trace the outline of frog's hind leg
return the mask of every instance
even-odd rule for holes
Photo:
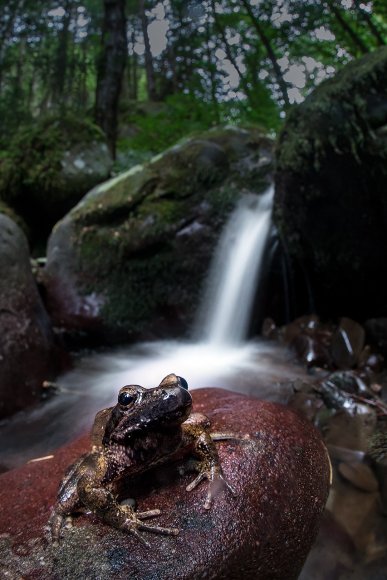
[[[48,529],[50,534],[50,538],[53,545],[58,545],[61,535],[62,529],[71,527],[72,523],[72,518],[71,514],[81,509],[77,488],[77,475],[86,456],[83,456],[69,467],[60,485],[55,505],[52,510],[48,524]]]
[[[130,533],[140,540],[144,545],[149,546],[148,542],[141,536],[140,531],[156,533],[166,535],[177,535],[180,531],[175,528],[166,528],[145,523],[142,520],[154,517],[160,515],[161,511],[157,509],[143,512],[135,512],[130,505],[119,504],[116,497],[109,489],[105,488],[97,478],[93,478],[89,472],[78,480],[78,494],[83,505],[108,524],[125,532]]]

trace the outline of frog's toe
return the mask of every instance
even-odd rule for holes
[[[161,510],[159,509],[153,509],[155,510],[150,510],[143,512],[136,512],[136,517],[141,520],[158,516],[161,514]]]
[[[49,535],[52,545],[57,546],[59,542],[62,530],[64,525],[65,519],[63,515],[53,510],[50,517],[47,528],[48,528]]]
[[[191,491],[198,486],[198,485],[203,479],[208,478],[208,476],[205,471],[201,471],[195,479],[186,487],[186,491]]]
[[[150,532],[165,535],[177,535],[180,531],[176,528],[167,528],[159,526],[151,525],[142,522],[141,520],[146,518],[153,517],[161,514],[160,510],[151,510],[144,512],[136,513],[135,517],[128,517],[124,523],[122,527],[125,531],[131,533],[137,538],[145,545],[149,548],[149,544],[143,537],[139,532],[141,531],[146,532]]]
[[[165,535],[174,535],[174,536],[179,534],[179,529],[177,528],[167,528],[159,526],[152,526],[147,524],[143,524],[141,523],[138,527],[139,530],[155,533]]]
[[[205,509],[210,509],[212,503],[215,497],[223,490],[228,489],[234,497],[237,494],[230,484],[226,481],[221,473],[215,473],[211,470],[203,469],[191,483],[186,487],[186,491],[191,491],[198,486],[199,483],[204,479],[209,479],[209,486],[206,498],[204,505]]]

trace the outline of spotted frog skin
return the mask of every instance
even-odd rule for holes
[[[117,491],[122,480],[130,486],[130,479],[158,465],[177,459],[183,455],[192,455],[189,466],[197,471],[199,475],[186,487],[187,491],[191,491],[204,479],[208,479],[209,484],[204,506],[208,510],[216,493],[222,488],[227,488],[233,493],[232,489],[224,479],[214,441],[235,438],[231,433],[209,433],[210,423],[208,418],[199,413],[192,413],[192,399],[185,379],[170,373],[156,388],[146,389],[138,385],[124,386],[119,392],[116,406],[97,412],[92,431],[92,450],[77,461],[71,466],[62,481],[49,523],[53,543],[58,544],[65,522],[71,525],[71,513],[82,511],[91,511],[108,524],[135,536],[146,545],[148,544],[139,532],[143,531],[169,535],[179,534],[179,529],[146,524],[142,521],[161,514],[159,509],[136,513],[130,505],[121,505],[117,500]]]

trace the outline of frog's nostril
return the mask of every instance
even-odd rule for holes
[[[188,390],[188,383],[185,378],[178,376],[177,377],[179,386],[183,388],[184,389]]]

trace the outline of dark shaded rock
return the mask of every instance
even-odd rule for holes
[[[360,318],[385,316],[387,271],[383,266],[387,259],[387,214],[386,210],[387,156],[387,110],[385,106],[387,86],[387,48],[383,47],[358,60],[352,61],[337,73],[335,77],[324,82],[300,105],[291,110],[279,140],[277,155],[276,191],[274,217],[284,245],[292,259],[301,263],[309,275],[317,313],[328,317],[345,315]]]
[[[343,462],[338,465],[338,471],[342,477],[358,488],[364,491],[373,492],[377,491],[379,486],[376,478],[369,466],[363,463],[353,462],[345,463]]]
[[[19,227],[5,215],[0,214],[0,269],[1,273],[0,284],[0,417],[3,417],[36,401],[40,395],[42,382],[51,376],[55,367],[55,354],[50,323],[41,301],[31,271],[27,241]]]
[[[125,340],[131,337],[168,336],[179,334],[189,326],[198,305],[201,289],[221,226],[243,192],[261,193],[266,186],[271,167],[270,141],[259,132],[228,128],[213,130],[195,138],[184,141],[142,166],[137,166],[94,189],[55,227],[49,241],[47,265],[44,276],[48,308],[56,324],[71,331],[82,329],[112,340]]]
[[[109,177],[113,162],[107,147],[105,138],[101,130],[88,121],[67,114],[59,117],[51,116],[35,122],[30,126],[23,126],[14,136],[9,145],[7,152],[0,161],[0,199],[4,201],[20,215],[29,227],[30,242],[44,244],[54,224],[82,198],[86,192]]]
[[[364,346],[365,334],[364,328],[356,322],[348,318],[342,318],[332,338],[331,350],[333,360],[336,366],[341,369],[348,369],[354,367],[358,362]]]
[[[0,547],[0,563],[10,576],[81,579],[86,577],[148,579],[196,579],[203,578],[280,580],[297,578],[305,558],[314,540],[329,488],[330,466],[326,450],[318,434],[309,423],[284,407],[216,389],[201,389],[193,392],[195,410],[206,413],[210,417],[214,430],[237,431],[245,439],[219,443],[219,453],[226,477],[236,490],[236,498],[227,493],[220,493],[210,511],[203,508],[205,486],[201,485],[194,492],[188,493],[184,489],[193,476],[178,476],[176,466],[152,471],[127,492],[136,496],[140,511],[160,506],[163,515],[157,520],[160,525],[177,526],[181,531],[177,537],[147,536],[152,546],[149,550],[133,538],[102,524],[92,517],[80,516],[72,529],[66,531],[59,547],[48,546],[43,531],[56,495],[57,487],[66,466],[89,446],[86,437],[55,453],[55,457],[30,464],[2,475],[0,479],[1,500]]]
[[[342,410],[336,413],[330,420],[325,433],[325,440],[328,445],[334,445],[358,451],[367,451],[370,438],[375,430],[376,422],[376,415],[374,410],[370,406],[351,403],[348,402],[346,410]]]
[[[368,450],[373,460],[373,466],[380,485],[381,497],[384,515],[387,515],[387,430],[384,423],[382,423],[378,430],[374,434],[370,441],[369,449]]]
[[[306,315],[296,319],[283,327],[277,332],[277,337],[296,355],[297,359],[308,367],[319,367],[328,368],[332,366],[332,359],[330,349],[331,345],[332,329],[328,326],[320,323],[319,318],[315,315]],[[270,333],[275,336],[273,328]]]
[[[313,548],[308,557],[298,580],[340,580],[347,571],[350,574],[354,570],[357,559],[357,550],[351,538],[343,526],[336,522],[332,514],[326,510],[324,514],[318,536]]]
[[[360,566],[356,566],[353,572],[343,576],[343,580],[385,580],[387,576],[387,557],[386,555],[376,558],[369,562],[365,563]]]
[[[366,345],[361,353],[358,361],[358,365],[359,369],[371,377],[375,374],[381,373],[383,369],[384,365],[384,357],[379,353],[373,351],[370,345]]]
[[[379,352],[386,357],[387,355],[387,318],[382,317],[380,318],[375,318],[367,320],[364,325],[366,333],[367,342],[376,347]]]
[[[315,336],[311,336],[306,334],[300,334],[292,343],[291,347],[294,351],[298,359],[309,367],[317,366],[318,367],[329,367],[331,362],[329,352],[325,345]]]

